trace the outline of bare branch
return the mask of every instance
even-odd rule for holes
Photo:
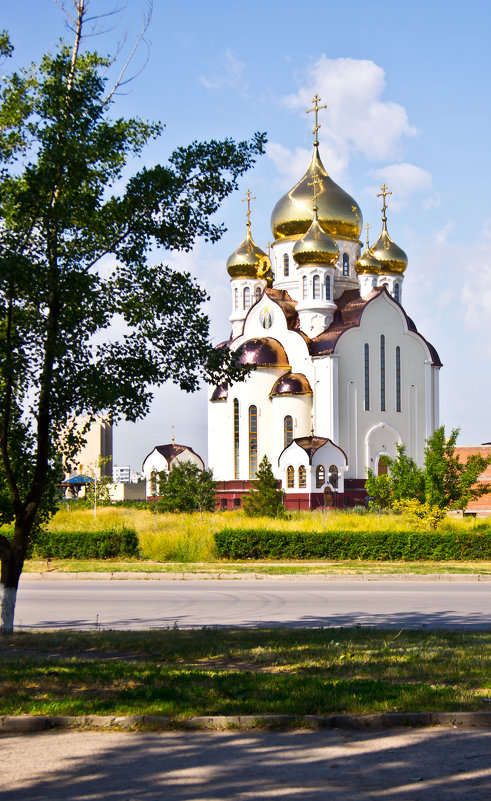
[[[149,27],[152,18],[153,8],[153,0],[148,0],[147,6],[147,10],[143,17],[142,29],[125,63],[122,68],[118,77],[112,89],[105,99],[104,104],[109,102],[117,89],[133,80],[138,75],[142,72],[148,62],[149,56],[149,47],[148,43],[145,39],[145,35]],[[130,78],[123,80],[129,65],[133,59],[136,51],[142,42],[147,46],[147,57],[141,69],[134,75]]]

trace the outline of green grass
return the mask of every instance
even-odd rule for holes
[[[311,630],[222,630],[138,632],[94,632],[22,633],[0,640],[0,714],[158,714],[180,719],[197,715],[247,714],[252,715],[287,713],[294,715],[340,713],[364,714],[387,712],[488,710],[486,699],[491,695],[490,662],[491,634],[482,632],[443,632],[385,631],[355,628]]]
[[[216,578],[258,576],[331,575],[376,575],[411,574],[417,575],[440,574],[468,574],[491,575],[491,562],[396,562],[347,560],[334,562],[309,560],[308,562],[265,561],[228,562],[230,561],[188,562],[161,562],[136,560],[71,560],[53,559],[49,564],[45,561],[32,559],[25,562],[24,572],[29,573],[61,572],[66,573],[103,573],[170,574]]]

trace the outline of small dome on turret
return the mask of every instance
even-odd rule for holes
[[[308,380],[304,374],[290,372],[278,379],[275,383],[270,393],[270,397],[297,395],[312,395],[312,389]]]
[[[234,251],[228,259],[226,265],[227,271],[231,278],[256,278],[258,274],[258,268],[264,269],[263,265],[269,261],[267,256],[258,245],[254,242],[248,225],[246,237],[239,247]]]
[[[380,236],[376,243],[370,249],[373,255],[380,263],[380,274],[402,274],[406,270],[408,263],[408,259],[406,254],[398,245],[393,242],[388,233],[387,226],[387,218],[386,214],[387,206],[386,199],[388,195],[392,194],[384,184],[378,197],[383,197],[382,216],[382,231]]]
[[[367,248],[357,261],[355,265],[355,269],[358,275],[363,274],[379,274],[381,271],[381,263],[374,255],[371,247],[367,247]]]
[[[322,264],[328,266],[333,266],[339,257],[339,249],[336,243],[322,228],[316,216],[315,216],[308,230],[301,239],[296,242],[293,248],[293,258],[298,265],[309,264]]]
[[[358,241],[362,229],[363,219],[361,211],[356,201],[330,178],[320,158],[317,143],[314,143],[314,152],[306,173],[296,185],[276,203],[272,213],[271,222],[272,231],[275,239],[290,237],[300,237],[308,231],[313,217],[313,205],[312,182],[315,175],[319,183],[318,206],[318,218],[321,227],[329,236]]]

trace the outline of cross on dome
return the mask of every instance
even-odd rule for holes
[[[251,193],[250,189],[248,189],[246,195],[246,197],[242,199],[242,202],[247,202],[247,209],[246,216],[247,220],[246,224],[248,229],[250,229],[251,225],[250,218],[251,210],[250,205],[250,201],[256,199],[256,197],[251,195]]]
[[[366,232],[367,248],[368,250],[370,246],[369,243],[369,230],[372,226],[367,221],[365,228],[366,226]]]
[[[377,194],[377,197],[383,197],[383,202],[382,211],[383,215],[382,219],[385,224],[387,221],[386,212],[387,208],[386,199],[387,196],[393,193],[387,189],[389,188],[384,183],[381,189],[380,193]]]
[[[309,109],[306,109],[306,114],[314,112],[314,117],[315,123],[312,132],[314,135],[314,147],[318,146],[319,144],[317,133],[321,126],[318,122],[318,111],[321,109],[327,109],[327,104],[319,105],[319,101],[322,99],[316,93],[312,100],[313,104],[313,108]]]

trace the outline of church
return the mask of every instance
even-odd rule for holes
[[[425,442],[439,424],[439,370],[442,365],[437,352],[418,330],[403,306],[403,284],[408,263],[407,254],[390,238],[387,221],[389,188],[381,187],[382,215],[380,237],[372,244],[360,242],[364,222],[359,204],[331,179],[320,158],[318,135],[319,96],[313,98],[314,130],[313,154],[303,178],[275,204],[270,220],[274,240],[268,254],[255,243],[251,229],[250,191],[247,195],[246,237],[226,263],[231,289],[231,334],[226,346],[237,353],[240,363],[254,367],[245,382],[215,387],[209,396],[208,461],[218,483],[218,501],[222,509],[240,507],[242,495],[246,494],[265,454],[284,490],[287,509],[311,509],[321,506],[349,507],[364,502],[364,484],[369,467],[378,475],[386,470],[383,455],[396,456],[396,445],[401,443],[420,466],[423,462]]]

